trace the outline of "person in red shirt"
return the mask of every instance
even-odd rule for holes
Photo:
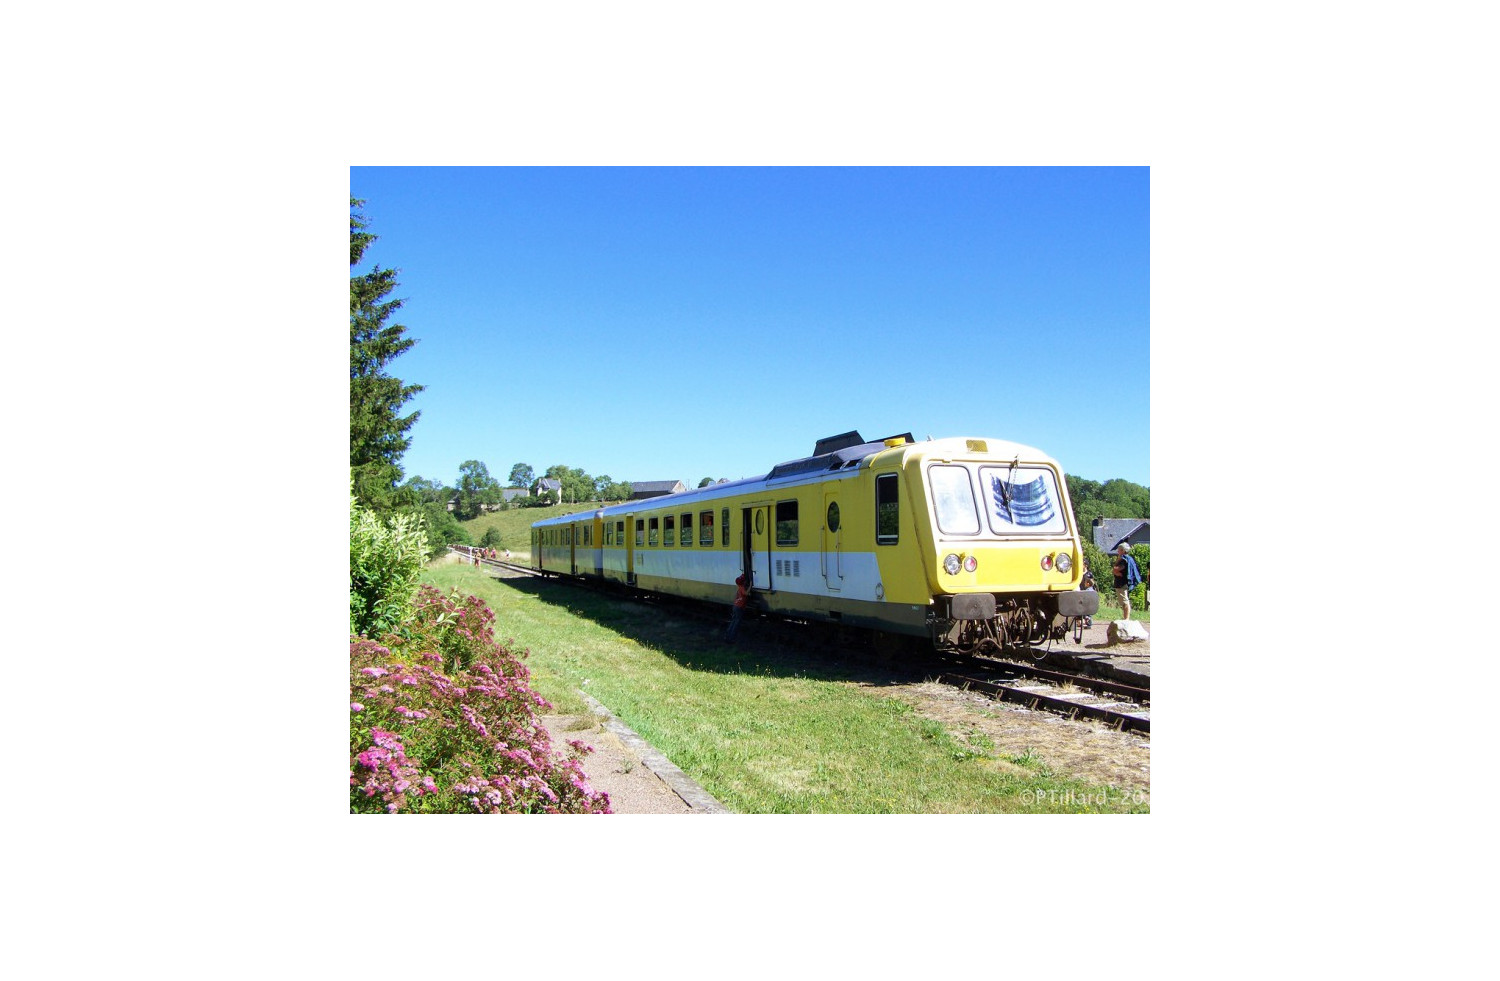
[[[735,579],[737,589],[736,596],[732,606],[731,619],[725,634],[725,640],[730,643],[734,643],[736,634],[743,616],[748,599],[748,589],[744,574]]]

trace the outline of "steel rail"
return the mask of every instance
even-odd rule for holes
[[[1073,717],[1083,717],[1102,722],[1116,728],[1150,734],[1150,714],[1148,709],[1133,703],[1114,703],[1098,704],[1082,701],[1078,699],[1097,697],[1086,693],[1075,695],[1057,693],[1033,686],[1019,686],[998,681],[974,678],[950,673],[940,676],[938,681],[968,690],[979,691],[998,700],[1023,704],[1031,708],[1043,707]]]

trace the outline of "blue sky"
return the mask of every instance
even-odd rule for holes
[[[400,320],[419,343],[391,365],[395,376],[427,387],[411,404],[422,413],[402,462],[406,473],[453,483],[463,460],[480,459],[501,482],[519,461],[541,472],[557,462],[624,481],[747,477],[810,452],[816,439],[856,428],[869,439],[900,433],[1004,438],[1041,447],[1076,476],[1150,483],[1150,191],[1148,168],[796,168],[354,168],[349,181],[378,239],[356,271],[378,264],[399,269]]]

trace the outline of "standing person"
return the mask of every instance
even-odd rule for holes
[[[1141,582],[1139,570],[1133,558],[1129,555],[1130,545],[1122,542],[1116,549],[1116,557],[1113,562],[1112,567],[1114,582],[1115,597],[1123,612],[1123,619],[1130,619],[1131,609],[1129,596],[1130,590]]]
[[[725,640],[730,643],[735,642],[735,637],[744,613],[748,598],[748,593],[745,576],[741,575],[735,581],[738,590],[733,604],[730,621],[725,634]]]

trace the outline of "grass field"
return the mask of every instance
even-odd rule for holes
[[[1148,810],[1095,787],[1054,777],[1044,762],[1026,755],[1005,756],[918,713],[904,700],[879,694],[879,669],[854,659],[819,658],[746,639],[739,647],[722,644],[718,625],[674,616],[659,607],[556,581],[498,580],[466,565],[450,564],[431,568],[424,577],[435,585],[478,595],[496,612],[496,635],[529,649],[534,687],[563,713],[585,713],[579,690],[594,696],[732,810],[748,813],[972,813]],[[540,509],[486,515],[480,522],[522,516],[529,525]]]

